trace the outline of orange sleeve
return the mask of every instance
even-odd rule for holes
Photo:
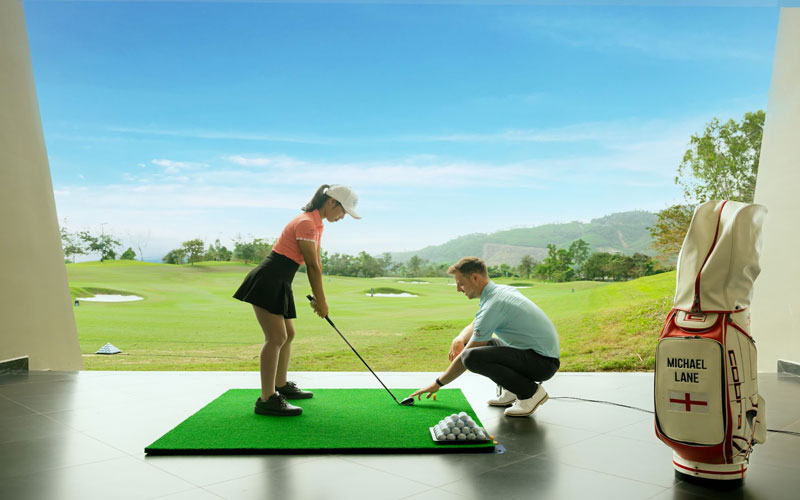
[[[314,224],[311,220],[302,220],[297,223],[295,230],[295,236],[297,240],[317,241],[317,230]]]

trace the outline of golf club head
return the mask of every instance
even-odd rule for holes
[[[398,404],[405,406],[410,406],[414,404],[414,398],[412,397],[408,397],[404,399]]]

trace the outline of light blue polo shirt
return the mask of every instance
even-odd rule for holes
[[[479,308],[474,320],[474,332],[471,340],[477,342],[486,342],[492,339],[493,333],[507,345],[520,349],[531,349],[544,356],[560,359],[560,349],[558,335],[553,324],[543,311],[514,287],[496,284],[490,281],[484,288],[481,294]]]

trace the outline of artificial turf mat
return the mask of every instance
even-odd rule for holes
[[[493,443],[446,444],[434,443],[428,429],[446,416],[464,411],[472,417],[478,425],[483,426],[460,389],[442,389],[437,392],[437,400],[423,398],[412,406],[401,406],[395,403],[383,389],[314,389],[314,398],[293,402],[303,408],[302,416],[280,417],[256,415],[253,411],[254,403],[261,393],[256,389],[230,389],[147,447],[144,451],[151,455],[317,453],[388,453],[493,452]],[[395,389],[395,394],[409,394],[416,389]]]

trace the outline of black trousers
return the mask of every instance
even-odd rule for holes
[[[539,383],[552,378],[560,366],[560,359],[543,356],[531,349],[524,350],[502,345],[493,340],[486,346],[464,349],[461,354],[462,363],[469,371],[486,376],[499,385],[514,393],[520,399],[528,399],[538,390]]]

